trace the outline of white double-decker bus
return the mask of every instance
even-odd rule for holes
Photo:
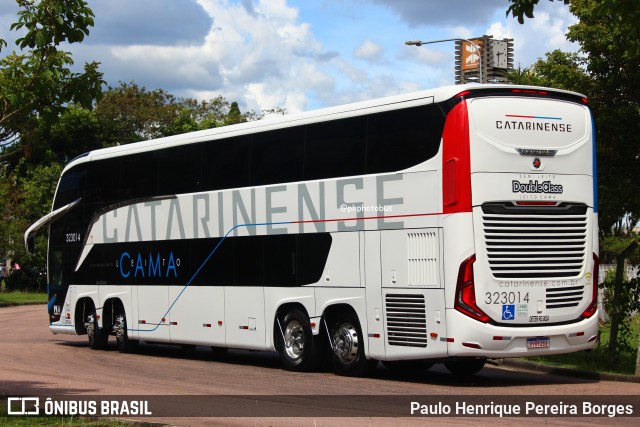
[[[311,371],[329,356],[337,373],[358,376],[380,360],[388,366],[416,369],[441,361],[455,374],[471,374],[480,370],[487,359],[566,353],[592,348],[597,335],[597,294],[598,248],[596,174],[593,125],[586,98],[580,94],[544,88],[501,85],[467,85],[437,89],[93,151],[73,160],[62,172],[51,211],[24,233],[28,248],[37,229],[49,226],[48,267],[50,330],[57,334],[87,334],[91,348],[103,348],[112,334],[120,351],[131,351],[139,341],[244,349],[277,351],[286,369]]]

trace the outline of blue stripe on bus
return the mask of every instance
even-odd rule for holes
[[[49,312],[52,308],[56,300],[57,294],[54,294],[52,298],[49,301],[48,306],[48,310]]]
[[[289,225],[294,223],[290,221],[284,222],[273,222],[267,223],[245,224],[236,225],[228,231],[213,249],[189,280],[174,300],[162,317],[162,319],[166,319],[166,318],[175,304],[187,288],[188,288],[198,275],[202,269],[207,264],[223,242],[232,232],[241,227],[254,227],[276,225]],[[139,329],[127,328],[128,331],[143,332],[153,332],[162,324],[159,321],[153,329]]]

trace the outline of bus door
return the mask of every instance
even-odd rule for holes
[[[385,343],[381,283],[380,244],[380,231],[368,231],[366,232],[359,232],[361,245],[364,249],[364,276],[366,289],[367,313],[368,346],[369,356],[375,359],[386,360]]]
[[[447,355],[444,282],[442,272],[442,228],[422,228],[418,229],[384,230],[380,232],[379,248],[380,258],[380,274],[382,305],[382,316],[384,320],[384,343],[387,360],[395,360],[442,357]]]

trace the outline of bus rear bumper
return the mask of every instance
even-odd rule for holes
[[[593,348],[596,344],[598,333],[598,318],[597,313],[588,319],[581,320],[575,323],[555,326],[511,327],[498,326],[481,323],[466,316],[453,309],[447,309],[448,352],[449,356],[500,358],[535,356],[569,353]]]

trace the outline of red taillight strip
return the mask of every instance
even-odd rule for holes
[[[469,317],[484,323],[488,323],[490,321],[490,317],[481,310],[476,304],[474,284],[473,264],[477,258],[473,255],[461,263],[459,271],[455,296],[454,309]]]
[[[471,194],[471,178],[469,132],[469,120],[466,101],[462,100],[447,115],[443,132],[443,170],[442,174],[443,214],[462,212],[471,212],[472,199]]]

